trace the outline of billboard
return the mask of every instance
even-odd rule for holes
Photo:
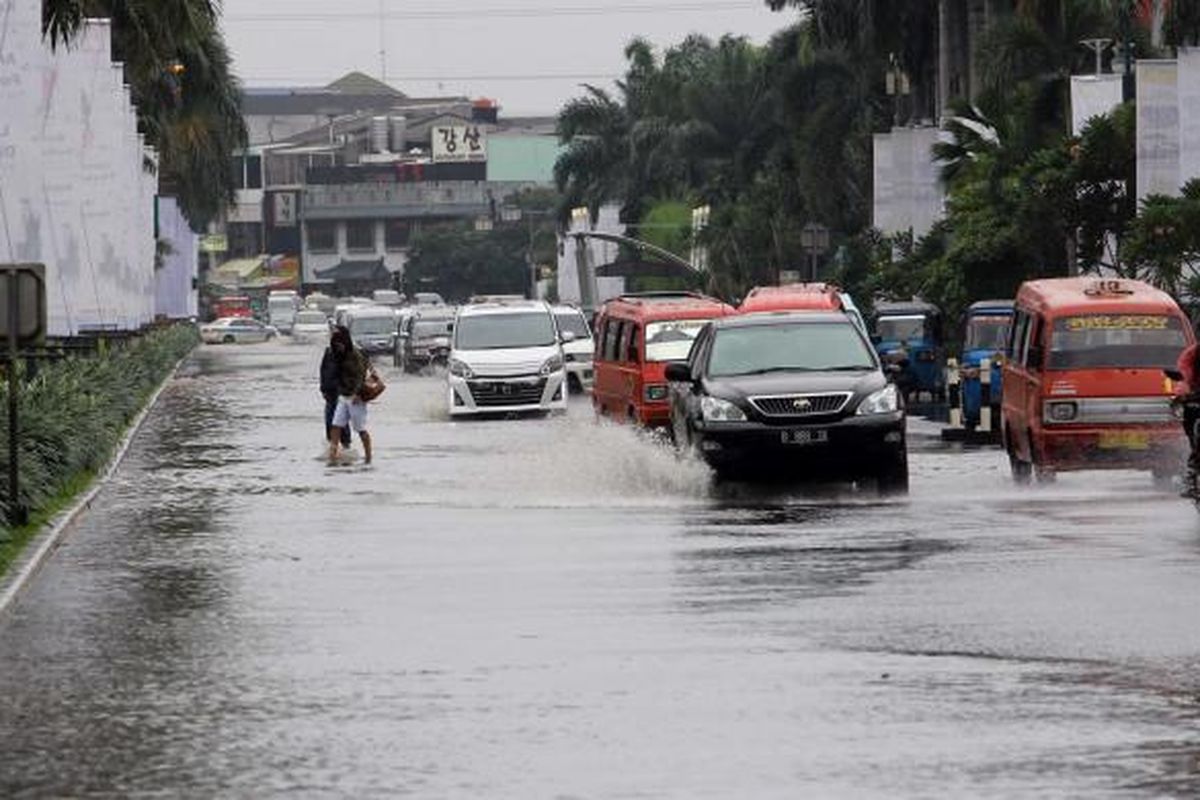
[[[486,131],[477,125],[444,125],[431,128],[432,159],[434,163],[459,162],[485,162],[487,158],[487,148]]]

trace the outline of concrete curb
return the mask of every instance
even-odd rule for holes
[[[194,348],[175,364],[135,418],[131,422],[115,453],[100,474],[91,485],[72,505],[50,521],[26,546],[23,552],[0,580],[0,614],[4,613],[61,543],[67,532],[90,506],[96,497],[107,484],[123,460],[146,419],[155,406],[161,394],[174,379],[182,365],[194,353]]]

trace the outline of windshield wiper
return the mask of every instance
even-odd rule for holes
[[[762,375],[778,372],[808,372],[815,371],[811,368],[795,366],[778,366],[759,369],[746,372],[731,374],[723,377],[736,377]]]

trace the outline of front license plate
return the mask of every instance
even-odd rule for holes
[[[1147,433],[1139,431],[1103,431],[1100,435],[1098,444],[1099,448],[1109,450],[1149,450],[1149,437]]]
[[[781,433],[782,443],[786,445],[805,445],[822,444],[828,442],[828,431],[824,429],[803,429],[799,430],[788,430]]]

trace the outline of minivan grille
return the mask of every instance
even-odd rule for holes
[[[750,401],[758,411],[765,416],[777,418],[792,418],[834,414],[843,410],[851,397],[852,393],[834,393],[829,394],[794,395],[762,397],[751,397]]]
[[[544,377],[535,381],[473,381],[468,384],[476,406],[483,407],[530,405],[540,404],[547,382]]]

